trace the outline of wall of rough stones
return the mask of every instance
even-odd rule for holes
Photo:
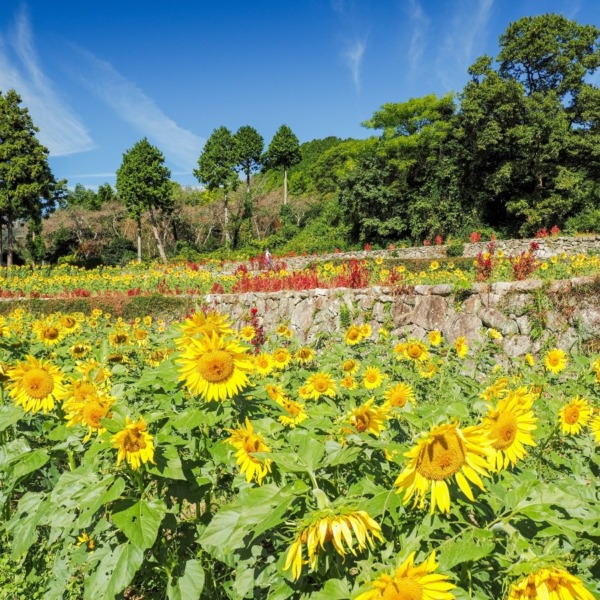
[[[210,295],[205,298],[208,305],[241,321],[249,321],[251,308],[255,307],[265,328],[270,331],[282,323],[287,323],[300,339],[310,341],[319,335],[340,331],[340,314],[348,312],[353,323],[370,323],[375,333],[381,326],[399,335],[424,338],[429,331],[437,329],[451,342],[464,335],[469,341],[479,340],[488,328],[495,328],[503,334],[502,343],[507,355],[518,356],[537,351],[547,342],[568,350],[581,341],[600,340],[600,278],[589,276],[554,282],[545,286],[539,279],[506,283],[474,284],[471,290],[454,291],[452,285],[417,286],[406,289],[374,287],[363,289],[313,289],[308,291]]]
[[[564,253],[570,254],[585,253],[600,253],[600,235],[587,235],[575,237],[564,237],[558,236],[530,239],[518,239],[504,240],[495,242],[497,250],[502,250],[506,256],[515,256],[528,249],[532,241],[537,242],[540,247],[536,254],[539,259],[546,259],[552,256]],[[434,246],[399,248],[392,250],[377,250],[309,256],[279,258],[274,256],[275,262],[285,262],[287,270],[295,270],[304,268],[317,260],[321,262],[331,260],[347,260],[351,258],[373,258],[380,256],[384,258],[415,259],[425,259],[432,260],[446,257],[446,245]],[[465,243],[463,257],[476,257],[479,252],[486,252],[489,242],[480,242],[476,243]],[[233,271],[240,263],[227,264],[227,269]]]

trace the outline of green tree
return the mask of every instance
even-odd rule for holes
[[[272,169],[283,168],[284,176],[284,199],[283,203],[287,205],[288,193],[288,172],[291,167],[300,162],[302,157],[298,138],[287,125],[282,125],[275,134],[267,150],[264,160],[265,164],[268,169]]]
[[[170,212],[172,208],[170,171],[164,164],[164,157],[160,150],[151,144],[144,138],[124,153],[122,163],[117,172],[116,183],[119,199],[124,203],[131,218],[135,219],[137,224],[137,244],[138,262],[142,261],[141,238],[141,220],[144,213],[148,212],[151,226],[162,261],[166,264],[167,258],[158,229],[156,211]]]
[[[224,195],[224,236],[225,242],[228,246],[231,241],[229,229],[229,209],[228,205],[229,193],[236,190],[239,184],[239,178],[235,169],[238,162],[238,150],[234,137],[226,127],[222,126],[214,130],[206,142],[198,161],[198,168],[193,171],[195,177],[211,192],[222,188]]]
[[[95,191],[87,188],[80,183],[77,183],[71,191],[68,191],[66,200],[68,206],[78,207],[90,210],[99,210],[101,206],[101,201]]]
[[[546,93],[554,90],[562,100],[568,95],[575,101],[579,90],[584,83],[584,76],[593,72],[600,66],[600,47],[598,41],[600,30],[593,25],[582,25],[561,15],[553,14],[544,14],[531,17],[524,17],[510,24],[506,31],[500,36],[499,73],[505,79],[512,79],[521,83],[527,96],[537,92]]]
[[[98,201],[100,206],[109,202],[118,199],[115,191],[109,183],[105,182],[98,187],[97,195]]]
[[[27,220],[30,224],[30,238],[38,240],[42,217],[54,208],[65,182],[56,182],[48,163],[48,151],[38,140],[36,136],[38,129],[34,125],[27,108],[21,106],[22,99],[15,90],[10,90],[5,94],[0,93],[0,214],[7,227],[7,266],[12,266],[14,246],[14,225],[17,220]]]
[[[260,168],[262,155],[264,147],[264,141],[261,135],[252,126],[243,126],[238,129],[234,136],[237,154],[238,154],[236,168],[245,174],[246,180],[246,192],[250,193],[250,180],[251,174]]]

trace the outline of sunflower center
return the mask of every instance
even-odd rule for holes
[[[321,393],[325,392],[328,388],[328,381],[324,378],[320,377],[322,378],[318,378],[314,381],[313,385],[314,389],[320,393]]]
[[[61,322],[63,326],[69,329],[73,328],[76,324],[76,320],[71,317],[67,316],[63,318]]]
[[[417,359],[422,356],[423,351],[421,347],[417,345],[411,345],[407,348],[407,352],[411,359]]]
[[[424,478],[437,481],[446,480],[459,471],[466,461],[466,454],[464,446],[457,433],[453,432],[449,432],[435,435],[433,440],[422,447],[418,457],[416,469]]]
[[[407,402],[407,398],[406,394],[402,391],[396,389],[390,396],[389,400],[390,404],[396,407],[401,408],[405,406]]]
[[[146,441],[145,441],[141,431],[137,429],[128,429],[125,434],[122,442],[123,446],[127,452],[133,453],[137,452],[146,448]]]
[[[234,371],[234,361],[232,355],[223,350],[212,350],[201,356],[198,361],[198,369],[202,377],[207,381],[211,383],[219,383],[225,381],[231,376]]]
[[[564,420],[567,424],[572,425],[576,424],[579,420],[580,414],[579,408],[576,406],[569,406],[565,409],[564,416]]]
[[[363,432],[367,430],[370,423],[370,419],[368,415],[364,414],[359,414],[361,415],[356,415],[355,420],[356,424],[355,426],[358,432]]]
[[[261,451],[262,444],[259,438],[255,436],[249,436],[244,443],[244,449],[248,454]],[[251,459],[256,460],[254,457],[250,456]]]
[[[121,344],[125,343],[128,339],[128,337],[126,333],[116,333],[113,338],[113,342],[116,344]]]
[[[135,332],[135,336],[137,340],[141,341],[145,340],[148,336],[148,334],[146,331],[142,330],[136,330]]]
[[[104,408],[98,404],[94,402],[85,407],[83,413],[83,417],[87,425],[93,428],[100,428],[100,420],[104,417],[106,412]]]
[[[366,375],[365,379],[370,383],[373,383],[377,381],[378,377],[378,376],[377,372],[368,372]]]
[[[29,397],[37,399],[43,399],[49,396],[52,392],[54,388],[54,381],[51,375],[43,369],[39,368],[33,368],[24,375],[21,384],[24,391]]]
[[[508,412],[501,412],[498,417],[491,431],[491,437],[495,439],[495,442],[491,445],[497,450],[506,450],[512,444],[516,437],[518,430],[517,418],[512,414]]]
[[[423,600],[423,586],[411,578],[401,577],[386,587],[381,596],[381,600]]]
[[[342,370],[345,372],[352,372],[355,367],[355,362],[352,360],[346,360],[342,365]]]
[[[286,404],[285,408],[288,413],[293,416],[297,416],[299,414],[300,410],[298,406],[294,404],[290,403]]]
[[[59,331],[57,327],[51,326],[46,329],[44,333],[44,338],[50,340],[56,340],[59,336]]]

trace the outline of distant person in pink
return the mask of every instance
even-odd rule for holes
[[[272,259],[272,256],[267,247],[264,257],[265,266],[271,269],[275,268],[274,267],[274,263]]]

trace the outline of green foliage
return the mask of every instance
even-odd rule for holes
[[[79,207],[89,210],[100,210],[104,198],[109,194],[106,188],[103,188],[102,197],[93,190],[87,188],[78,182],[72,190],[68,191],[66,197],[66,202],[68,206]],[[112,199],[112,187],[108,199]],[[109,184],[103,184],[110,186]]]
[[[170,171],[164,164],[164,157],[161,152],[144,138],[123,154],[122,164],[117,171],[117,179],[116,183],[119,198],[125,205],[131,217],[138,220],[145,211],[154,210],[169,210],[171,206],[171,194]]]
[[[264,157],[264,162],[267,169],[277,169],[279,168],[288,169],[301,161],[302,156],[298,139],[289,126],[283,124],[274,135],[269,145]]]
[[[233,137],[237,155],[237,161],[236,168],[245,174],[246,177],[247,189],[250,190],[250,178],[252,173],[257,171],[260,167],[264,145],[264,141],[262,137],[253,127],[247,126],[241,126]]]
[[[462,257],[464,250],[464,243],[459,240],[453,240],[446,245],[446,255],[449,257]]]
[[[222,188],[226,193],[236,189],[239,184],[239,179],[235,170],[238,161],[236,141],[230,131],[226,127],[222,126],[213,131],[211,135],[207,140],[198,161],[198,168],[194,170],[194,176],[211,191]]]
[[[17,219],[26,219],[34,223],[40,223],[43,215],[47,214],[54,209],[57,196],[62,194],[63,182],[57,183],[52,174],[48,162],[48,150],[40,144],[36,136],[38,128],[34,125],[27,108],[20,107],[22,100],[15,90],[10,89],[4,96],[0,91],[0,214],[8,227],[8,262],[12,263],[12,253],[14,244],[13,225]]]
[[[103,249],[100,257],[102,264],[110,266],[123,266],[136,258],[136,250],[134,244],[129,240],[123,237],[113,237]]]

